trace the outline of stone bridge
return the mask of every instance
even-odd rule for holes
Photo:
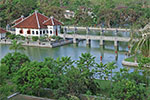
[[[90,45],[90,41],[93,40],[99,40],[100,41],[100,45],[103,46],[104,45],[104,41],[114,41],[114,46],[117,47],[118,46],[118,42],[129,42],[130,41],[130,37],[125,37],[111,36],[100,36],[90,35],[86,35],[72,34],[59,34],[59,36],[65,39],[65,38],[69,38],[73,39],[73,43],[77,43],[77,39],[85,39],[86,41],[87,46],[89,43]]]
[[[130,29],[120,28],[109,28],[95,27],[81,27],[67,26],[63,26],[63,28],[72,29],[74,30],[75,28],[81,30],[86,30],[87,28],[91,30],[96,30],[103,31],[101,30],[110,31],[117,31],[128,32],[132,31]]]

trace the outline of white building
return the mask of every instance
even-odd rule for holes
[[[74,17],[75,15],[75,13],[74,12],[69,10],[65,10],[65,11],[64,15],[66,19],[70,19]]]
[[[0,29],[0,39],[2,39],[6,37],[6,35],[7,31],[1,28]]]
[[[49,36],[57,35],[60,34],[61,26],[63,24],[54,18],[53,17],[49,18],[46,16],[42,14],[37,12],[36,10],[34,13],[25,18],[22,16],[18,19],[13,22],[13,24],[16,24],[13,27],[15,28],[16,34],[17,35],[19,34],[25,36],[25,37],[36,36],[44,36],[46,34]]]

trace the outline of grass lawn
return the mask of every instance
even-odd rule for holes
[[[131,57],[126,58],[125,61],[132,62],[136,61],[134,60],[135,58],[135,56],[131,56]],[[142,55],[140,54],[138,55],[136,55],[137,58],[137,62],[139,62],[142,57]]]

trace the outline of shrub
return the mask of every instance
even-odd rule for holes
[[[40,38],[37,36],[33,36],[32,39],[34,41],[36,41]]]
[[[64,31],[63,28],[62,27],[60,31],[63,35]]]
[[[116,72],[118,73],[114,76],[114,81],[112,93],[112,97],[116,99],[127,100],[144,100],[144,97],[146,97],[146,81],[144,77],[145,76],[138,74],[141,72],[137,71],[136,71],[129,73],[129,71],[125,69],[120,69],[120,72]]]
[[[26,62],[30,61],[28,57],[24,54],[23,54],[16,52],[14,53],[8,53],[1,61],[1,63],[7,66],[8,68],[8,74],[10,74],[17,71],[22,65],[23,64]]]
[[[38,39],[41,41],[46,41],[46,37],[43,36]]]
[[[117,98],[115,99],[128,100],[144,100],[144,98],[146,94],[146,88],[142,85],[144,84],[136,84],[136,82],[134,80],[130,81],[132,80],[123,79],[122,80],[117,82],[117,83],[114,84],[113,89],[113,97]]]
[[[59,36],[54,36],[56,35],[52,36],[52,39],[60,40],[63,39]]]
[[[20,39],[25,40],[25,37],[21,35],[17,34],[19,35],[16,35],[16,39]]]
[[[15,34],[12,34],[8,35],[8,38],[13,40],[14,38],[15,40],[16,36]]]
[[[12,34],[9,32],[7,32],[6,34],[6,38],[7,37]]]

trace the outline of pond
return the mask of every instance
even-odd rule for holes
[[[75,44],[71,44],[55,48],[49,48],[31,47],[25,47],[25,50],[23,51],[19,51],[27,55],[31,60],[42,61],[43,61],[45,57],[52,57],[56,59],[58,57],[66,56],[70,56],[73,60],[78,60],[82,53],[87,53],[87,52],[92,54],[92,55],[96,57],[95,59],[97,63],[100,63],[100,56],[102,56],[103,57],[102,62],[105,63],[111,62],[114,61],[118,67],[116,70],[116,71],[124,67],[121,63],[122,61],[125,57],[125,52],[129,51],[128,50],[128,43],[120,42],[119,45],[118,58],[116,61],[116,55],[114,47],[114,43],[112,42],[105,42],[105,46],[100,48],[99,41],[91,41],[91,46],[87,46],[86,43],[86,41],[81,41],[78,45]],[[11,45],[4,45],[0,44],[0,60],[8,53],[14,51],[9,50],[9,46]],[[135,68],[131,68],[132,71]]]

